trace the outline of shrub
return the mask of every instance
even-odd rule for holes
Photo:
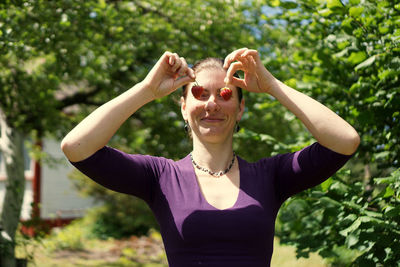
[[[51,252],[59,250],[67,249],[72,250],[82,250],[84,247],[84,241],[88,235],[86,227],[82,227],[82,219],[74,221],[66,227],[58,229],[53,229],[53,231],[48,238],[43,241],[46,248]]]
[[[387,177],[373,179],[373,185],[366,186],[360,182],[353,184],[348,181],[349,171],[341,171],[313,190],[309,190],[287,201],[280,213],[279,220],[281,221],[280,228],[277,232],[281,242],[297,246],[297,257],[308,257],[310,252],[318,252],[323,258],[330,258],[339,261],[348,260],[347,264],[352,264],[356,266],[398,266],[400,262],[400,168]],[[353,251],[354,257],[349,256],[349,250]]]

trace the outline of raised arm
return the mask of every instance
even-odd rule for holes
[[[64,137],[61,143],[61,147],[64,153],[70,161],[75,162],[83,160],[87,158],[106,145],[122,124],[135,112],[142,106],[151,101],[169,94],[186,83],[194,81],[194,74],[193,70],[189,68],[184,58],[179,57],[176,53],[165,52],[152,69],[144,80],[122,94],[101,106],[89,115]]]
[[[250,50],[246,48],[242,48],[233,52],[226,57],[224,67],[228,68],[226,81],[251,92],[268,93],[274,97],[283,105],[287,108],[298,118],[299,118],[314,137],[320,144],[338,153],[349,155],[353,154],[356,150],[360,142],[360,137],[353,127],[339,116],[328,108],[322,104],[308,96],[286,85],[274,77],[263,65],[256,50]],[[243,70],[245,74],[244,80],[232,76],[238,70]]]

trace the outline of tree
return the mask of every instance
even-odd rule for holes
[[[248,22],[242,14],[244,7],[240,1],[94,1],[63,0],[59,1],[6,1],[0,4],[0,109],[4,115],[2,119],[2,132],[9,132],[19,140],[23,137],[35,132],[39,139],[49,134],[59,138],[78,121],[94,108],[122,92],[142,79],[164,50],[176,51],[191,63],[206,56],[223,56],[233,49],[246,45],[250,45],[256,40],[244,26]],[[181,130],[178,109],[173,100],[169,98],[156,101],[139,112],[122,128],[120,133],[130,133],[114,137],[124,146],[134,147],[137,152],[143,151],[169,157],[177,157],[188,145]],[[21,151],[22,142],[12,140],[2,134],[2,140],[11,140],[6,146],[2,141],[1,152],[12,160],[12,168],[7,168],[8,182],[5,205],[2,209],[2,222],[5,232],[12,240],[0,238],[0,246],[10,248],[1,250],[2,265],[15,266],[14,253],[14,237],[21,206],[23,187],[23,164],[15,160],[17,156],[7,155],[7,147],[12,147],[15,155]],[[161,144],[171,143],[177,143],[177,151],[166,151]],[[171,110],[168,114],[164,110]]]
[[[400,55],[398,22],[400,17],[400,4],[393,1],[352,0],[348,1],[332,0],[324,1],[303,0],[295,2],[287,1],[269,1],[269,8],[273,10],[274,14],[253,13],[260,17],[260,38],[273,39],[274,46],[266,45],[264,51],[268,52],[268,58],[265,62],[268,67],[275,70],[280,79],[327,105],[356,127],[362,138],[362,142],[354,161],[360,161],[367,166],[376,165],[377,169],[372,173],[372,177],[386,177],[371,179],[370,175],[363,178],[358,172],[341,172],[313,190],[307,191],[285,203],[280,216],[281,228],[277,230],[282,242],[297,246],[298,256],[306,256],[312,251],[318,251],[320,255],[338,261],[341,251],[350,249],[353,256],[345,263],[360,266],[392,266],[400,264],[400,250],[399,171],[395,171],[399,166],[399,136],[400,84],[399,80],[400,68]],[[310,142],[302,136],[293,146],[289,145],[289,149],[295,148],[298,142]]]

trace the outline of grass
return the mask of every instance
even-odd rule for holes
[[[312,253],[309,258],[303,258],[297,259],[296,257],[295,248],[291,246],[280,245],[279,240],[275,237],[274,244],[274,250],[273,255],[271,261],[271,267],[294,267],[292,266],[301,267],[325,267],[329,266],[318,254]]]
[[[17,257],[26,258],[28,254],[32,259],[28,262],[28,267],[93,267],[107,266],[112,267],[167,267],[167,261],[162,242],[160,233],[156,231],[151,231],[148,236],[143,236],[139,237],[133,236],[128,239],[119,240],[115,239],[102,240],[98,239],[88,238],[84,228],[79,221],[59,231],[55,232],[43,239],[33,240],[25,240],[25,245],[19,246],[16,251]],[[272,267],[290,267],[294,266],[299,267],[324,267],[328,266],[320,256],[313,254],[307,259],[297,259],[295,255],[295,247],[280,245],[278,239],[275,239],[274,246],[274,251],[271,263]]]
[[[60,250],[52,251],[46,248],[46,242],[38,243],[35,244],[36,248],[33,257],[33,261],[29,262],[28,267],[54,267],[58,266],[69,267],[98,267],[102,266],[119,267],[131,266],[134,267],[167,267],[166,257],[163,251],[157,254],[151,253],[146,253],[146,249],[150,249],[151,245],[145,243],[148,242],[147,236],[145,239],[137,238],[137,240],[116,240],[112,239],[106,240],[89,240],[85,242],[83,249],[77,250],[64,249]],[[315,254],[311,255],[309,259],[296,259],[295,254],[295,247],[279,245],[279,240],[275,239],[274,252],[271,263],[271,267],[324,267],[328,266],[321,257]],[[135,242],[142,243],[133,248],[126,243]]]

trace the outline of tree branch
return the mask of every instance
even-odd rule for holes
[[[95,95],[101,91],[101,87],[97,86],[96,88],[90,91],[86,92],[79,92],[67,97],[66,97],[59,102],[59,105],[57,105],[57,110],[61,110],[65,108],[66,107],[76,104],[87,104],[94,103],[94,102],[87,99]]]

